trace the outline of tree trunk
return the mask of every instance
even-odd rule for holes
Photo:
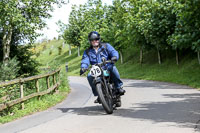
[[[198,50],[197,54],[198,56],[198,61],[200,65],[200,52]]]
[[[176,49],[176,64],[179,65],[179,60],[178,49]]]
[[[118,52],[120,52],[120,56],[121,64],[123,64],[123,55],[121,51]]]
[[[78,58],[80,55],[80,46],[78,46]]]
[[[140,64],[144,63],[143,62],[143,50],[141,46],[140,48]]]
[[[69,43],[69,55],[71,55],[71,45]]]
[[[157,49],[158,55],[158,63],[161,64],[161,56],[160,51],[161,50]]]
[[[10,54],[10,46],[12,34],[12,29],[11,28],[6,32],[8,33],[4,32],[3,39],[3,62],[6,66],[9,60]]]

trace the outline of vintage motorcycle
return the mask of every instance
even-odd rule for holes
[[[111,59],[106,61],[105,58],[102,58],[102,63],[96,64],[91,66],[93,67],[90,68],[90,72],[89,72],[92,77],[94,77],[93,83],[96,85],[96,88],[100,102],[102,105],[107,114],[112,114],[114,109],[116,109],[116,107],[120,107],[121,105],[121,98],[114,86],[113,82],[110,76],[110,72],[107,69],[105,70],[101,67],[106,66],[107,63],[112,63]]]

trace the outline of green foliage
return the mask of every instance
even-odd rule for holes
[[[100,32],[101,33],[106,26],[107,26],[105,22],[106,21],[105,16],[105,12],[106,14],[107,7],[102,6],[102,1],[100,0],[90,0],[84,5],[80,5],[79,7],[75,6],[72,7],[72,11],[70,14],[69,20],[69,24],[66,26],[66,30],[64,32],[63,37],[65,41],[66,42],[75,46],[81,46],[81,45],[86,48],[89,47],[88,42],[88,33],[95,30]]]
[[[178,50],[191,49],[196,52],[200,52],[200,38],[199,40],[200,32],[199,30],[200,26],[200,16],[198,12],[200,12],[200,1],[198,0],[193,1],[173,0],[166,1],[166,0],[122,0],[114,0],[113,5],[107,6],[108,5],[103,5],[101,0],[89,0],[87,3],[78,7],[74,6],[69,19],[69,24],[67,25],[63,35],[64,41],[75,46],[81,46],[85,48],[89,47],[87,37],[88,33],[92,31],[98,31],[101,35],[103,41],[111,43],[117,50],[122,51],[131,45],[138,46],[140,50],[144,50],[148,51],[152,49],[157,49],[159,55],[158,58],[160,58],[160,51],[164,52],[169,49]]]
[[[46,21],[44,20],[51,17],[51,16],[50,12],[54,10],[53,5],[56,4],[59,6],[65,2],[64,0],[50,0],[30,1],[26,1],[28,0],[22,1],[11,0],[7,1],[0,1],[0,15],[1,13],[0,20],[0,29],[2,36],[0,34],[0,39],[2,39],[3,53],[3,62],[6,64],[10,57],[10,50],[11,44],[19,44],[19,42],[25,42],[25,40],[31,43],[40,35],[35,31],[40,30],[46,26]]]
[[[69,25],[67,27],[63,37],[66,41],[67,43],[72,44],[75,46],[79,46],[81,45],[80,42],[81,31],[83,28],[84,23],[83,22],[84,20],[80,17],[82,17],[81,15],[81,11],[77,10],[77,7],[74,5],[72,8],[72,12],[70,13],[69,20]]]
[[[0,14],[1,12],[0,21],[0,26],[5,34],[8,30],[10,32],[11,29],[15,29],[19,31],[20,36],[20,40],[23,39],[27,39],[31,41],[35,39],[37,36],[36,30],[39,30],[45,27],[46,24],[44,20],[46,18],[50,18],[51,16],[49,11],[53,11],[53,4],[57,4],[60,5],[65,2],[63,1],[65,0],[49,0],[31,1],[22,1],[11,0],[7,1],[1,1],[0,4]]]
[[[19,64],[19,60],[18,62],[16,57],[14,57],[14,58],[8,61],[7,65],[3,64],[0,64],[0,82],[3,82],[15,79],[18,75],[20,69]],[[13,85],[11,86],[0,88],[0,103],[1,103],[11,100],[15,99],[17,96],[19,99],[19,91],[18,91],[19,89],[17,85]]]
[[[116,0],[113,2],[113,6],[111,6],[107,8],[105,8],[107,12],[106,13],[107,18],[104,25],[106,25],[105,27],[101,29],[102,33],[102,36],[105,41],[111,43],[116,49],[121,51],[126,48],[129,44],[127,37],[129,34],[130,33],[126,32],[126,27],[125,22],[126,24],[126,18],[127,12],[125,7],[126,5],[122,2],[120,0]]]
[[[59,35],[58,39],[61,39],[61,37],[64,33],[66,27],[66,23],[65,25],[60,19],[56,24],[59,28],[60,29],[56,31],[60,34]]]
[[[33,47],[30,45],[20,45],[18,46],[12,45],[11,50],[12,51],[10,56],[12,57],[16,56],[17,58],[19,68],[20,68],[18,72],[18,76],[24,77],[36,75],[38,74],[38,68],[39,64],[33,57],[32,59],[33,53],[30,49]]]
[[[200,26],[200,16],[198,12],[200,12],[200,7],[199,9],[200,4],[200,2],[199,0],[191,1],[185,1],[179,0],[174,6],[173,12],[175,13],[177,17],[176,20],[176,25],[174,34],[169,38],[169,42],[173,47],[181,49],[186,48],[190,48],[194,50],[195,51],[200,51],[200,40],[199,38],[200,34],[199,30]]]
[[[171,13],[172,7],[172,3],[169,1],[156,1],[150,2],[152,1],[148,1],[143,4],[143,5],[136,16],[138,21],[137,24],[139,28],[139,30],[145,37],[146,41],[153,45],[158,49],[164,49],[167,47],[167,43],[166,41],[169,35],[174,31],[175,21],[175,15]]]
[[[0,82],[11,80],[17,77],[18,73],[20,69],[19,64],[19,60],[18,62],[16,57],[12,59],[11,59],[5,67],[5,64],[0,64]]]

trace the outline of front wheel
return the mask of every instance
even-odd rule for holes
[[[106,112],[106,113],[111,114],[113,113],[113,103],[112,98],[108,93],[104,87],[101,83],[97,83],[96,86],[97,91],[98,95],[103,107]]]

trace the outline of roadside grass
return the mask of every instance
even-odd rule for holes
[[[170,82],[179,84],[186,85],[196,88],[200,88],[200,72],[198,68],[198,66],[194,69],[183,66],[184,67],[173,65],[174,66],[169,66],[169,64],[165,63],[164,63],[161,65],[159,65],[155,64],[151,66],[144,64],[142,66],[138,64],[133,65],[130,63],[129,63],[122,65],[118,63],[117,68],[118,66],[119,73],[120,73],[122,78],[135,79],[151,80],[160,81]]]
[[[33,98],[25,102],[25,109],[23,110],[20,109],[21,106],[20,105],[16,105],[8,109],[6,115],[1,116],[0,118],[0,122],[1,124],[9,122],[20,118],[31,114],[45,110],[48,108],[53,106],[64,100],[69,92],[69,90],[67,90],[61,89],[63,90],[58,93],[42,96],[39,101],[37,98]]]

